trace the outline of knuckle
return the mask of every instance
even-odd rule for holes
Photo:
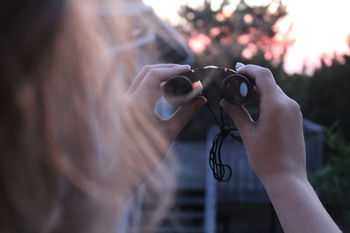
[[[271,112],[278,113],[285,113],[300,112],[300,108],[299,104],[295,101],[289,98],[285,99],[281,99],[280,101],[276,101],[270,104],[270,108]]]
[[[152,66],[150,65],[145,65],[144,67],[143,65],[142,71],[146,72],[150,70]]]
[[[270,69],[263,67],[259,70],[261,71],[259,72],[261,76],[272,76],[272,73]]]
[[[258,67],[257,66],[252,64],[249,64],[245,65],[243,68],[242,66],[242,70],[254,70]]]
[[[296,111],[294,112],[300,111],[300,105],[294,100],[289,98],[288,102],[288,106],[291,111]]]
[[[153,65],[144,65],[141,70],[140,73],[146,74],[148,72],[153,68]]]
[[[156,77],[160,76],[160,71],[157,69],[153,69],[155,68],[151,69],[150,69],[148,73],[148,75],[152,77]]]

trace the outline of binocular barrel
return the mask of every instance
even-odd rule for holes
[[[173,105],[178,106],[185,104],[191,101],[192,99],[201,94],[202,93],[194,88],[194,82],[189,78],[184,75],[179,75],[181,76],[176,76],[168,80],[165,85],[164,92],[164,96],[169,103]],[[251,92],[252,86],[251,82],[245,77],[237,73],[232,73],[225,77],[221,83],[220,91],[221,97],[232,104],[237,105],[243,104],[249,97]]]

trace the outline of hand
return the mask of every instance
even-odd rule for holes
[[[119,145],[118,153],[122,153],[123,167],[118,169],[123,171],[124,175],[128,173],[132,173],[134,187],[136,187],[146,179],[156,168],[156,166],[162,162],[169,149],[171,144],[175,139],[181,130],[194,115],[198,109],[206,103],[205,97],[198,97],[191,102],[179,108],[170,118],[165,120],[160,118],[154,111],[155,105],[157,101],[161,96],[163,91],[163,83],[173,76],[189,71],[191,67],[187,65],[165,64],[152,65],[145,66],[137,76],[119,105],[120,127],[118,130],[120,135],[117,141]]]
[[[144,117],[143,121],[153,123],[156,127],[170,143],[174,140],[182,129],[195,114],[199,108],[205,104],[207,100],[203,97],[198,97],[189,103],[180,107],[169,119],[165,120],[161,119],[154,111],[155,105],[163,93],[163,84],[170,78],[190,70],[190,65],[164,64],[157,64],[155,65],[148,65],[143,68],[131,85],[124,99],[125,103],[124,109],[127,113],[131,111],[138,115],[142,114]]]
[[[258,121],[253,121],[246,109],[242,106],[234,106],[225,101],[221,102],[222,107],[227,111],[235,123],[239,130],[245,145],[250,162],[257,175],[263,182],[267,179],[280,178],[283,176],[293,176],[306,179],[305,151],[302,122],[302,116],[299,105],[282,91],[276,83],[270,70],[254,65],[242,65],[238,67],[237,72],[250,78],[255,79],[257,90],[259,94],[260,107],[261,111]]]
[[[260,101],[260,115],[258,121],[253,121],[246,109],[242,106],[235,106],[231,105],[225,101],[220,102],[224,109],[228,112],[238,128],[244,142],[251,165],[262,182],[274,207],[281,224],[285,232],[292,232],[305,233],[310,232],[339,233],[339,229],[322,205],[312,187],[306,177],[305,150],[302,122],[302,115],[298,104],[287,96],[277,85],[270,70],[254,65],[246,65],[241,64],[237,68],[238,73],[249,77],[255,79],[258,94]]]

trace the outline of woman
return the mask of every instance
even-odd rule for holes
[[[4,0],[0,9],[0,75],[0,142],[1,148],[0,179],[0,232],[111,232],[126,200],[132,195],[137,187],[156,169],[160,175],[149,181],[151,195],[159,201],[158,210],[162,213],[171,199],[171,194],[160,193],[161,184],[165,183],[171,187],[175,186],[173,175],[162,166],[162,160],[179,131],[207,100],[199,97],[181,108],[168,120],[161,120],[153,111],[155,103],[162,93],[162,83],[173,76],[187,71],[191,67],[172,64],[147,65],[134,79],[131,85],[127,73],[134,68],[130,65],[134,58],[133,53],[123,54],[113,58],[108,52],[111,43],[123,44],[128,41],[128,21],[117,13],[114,19],[99,19],[97,8],[102,1],[69,0]],[[285,232],[340,232],[322,206],[307,180],[305,165],[305,152],[302,130],[302,118],[298,105],[284,94],[276,84],[271,73],[266,69],[256,66],[238,64],[238,72],[255,79],[260,96],[261,116],[255,123],[244,108],[230,105],[223,100],[222,105],[236,123],[242,135],[252,166],[263,183],[273,203]],[[112,7],[119,8],[118,1],[113,1]]]

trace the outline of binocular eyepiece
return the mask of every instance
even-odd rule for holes
[[[233,70],[226,68],[219,68],[211,66],[203,68],[193,69],[181,75],[170,78],[165,85],[164,92],[164,96],[169,103],[173,105],[178,106],[188,103],[197,96],[201,95],[203,90],[205,90],[208,85],[215,80],[219,80],[221,82],[220,89],[220,94],[222,98],[234,105],[240,105],[247,101],[251,93],[252,83],[249,79]]]

